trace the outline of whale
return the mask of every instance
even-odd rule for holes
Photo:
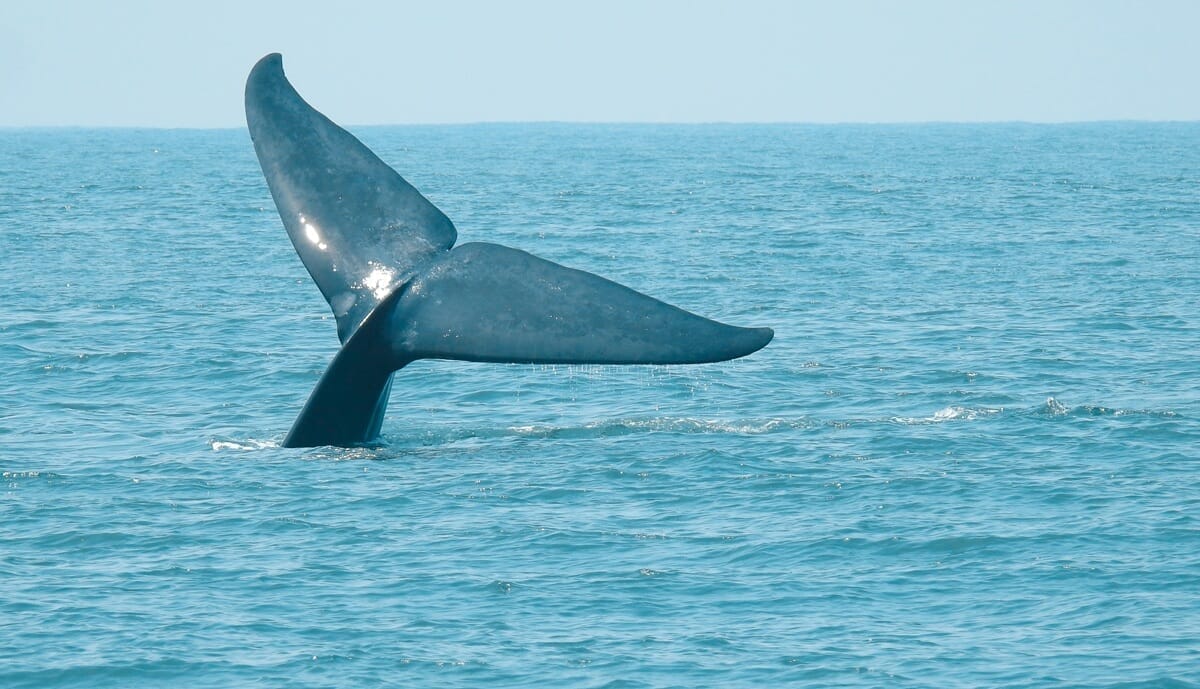
[[[295,251],[332,310],[341,346],[316,384],[284,440],[284,447],[353,446],[373,442],[379,437],[395,373],[413,361],[427,359],[534,364],[693,364],[717,362],[745,356],[767,346],[775,333],[768,327],[736,327],[696,315],[594,274],[566,267],[515,248],[480,241],[455,245],[458,233],[452,221],[363,143],[308,104],[285,77],[282,56],[272,52],[255,63],[246,81],[245,104],[248,131],[269,190]]]

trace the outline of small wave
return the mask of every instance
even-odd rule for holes
[[[933,415],[925,417],[892,417],[891,422],[907,425],[932,424],[953,421],[971,421],[999,414],[1004,411],[1004,407],[983,407],[975,408],[959,406],[949,406],[935,412]]]
[[[1177,418],[1180,414],[1171,410],[1129,409],[1108,407],[1100,405],[1085,405],[1070,406],[1050,396],[1037,412],[1045,416],[1058,417],[1148,416],[1164,418]]]
[[[599,421],[577,426],[533,425],[511,426],[507,430],[520,436],[550,438],[580,436],[605,436],[630,434],[640,432],[707,433],[745,435],[755,435],[787,430],[810,428],[815,424],[805,419],[786,419],[780,418],[749,420],[718,420],[666,417],[645,419],[619,419]]]
[[[209,442],[212,451],[217,452],[230,450],[235,451],[251,451],[276,448],[280,446],[277,441],[243,440],[239,441],[235,440],[220,440],[214,439]]]
[[[62,478],[61,474],[36,470],[30,470],[26,471],[5,471],[0,474],[0,478],[12,480],[19,479],[47,479]]]
[[[1043,413],[1052,416],[1061,416],[1069,413],[1069,409],[1062,403],[1057,400],[1053,397],[1048,397],[1042,409]]]

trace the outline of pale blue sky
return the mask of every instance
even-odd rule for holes
[[[242,89],[247,70],[266,52],[282,51],[288,76],[306,98],[336,121],[351,124],[504,121],[742,121],[859,122],[1156,119],[1200,120],[1200,1],[935,1],[642,1],[384,2],[125,1],[5,0],[0,4],[0,125],[243,126]]]

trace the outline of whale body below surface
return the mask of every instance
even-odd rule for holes
[[[270,191],[294,247],[334,313],[342,346],[317,384],[285,440],[284,446],[351,445],[378,437],[395,372],[416,359],[433,358],[488,362],[594,364],[691,364],[721,361],[744,356],[764,347],[773,337],[772,329],[734,327],[698,316],[587,272],[568,268],[515,249],[488,243],[469,243],[454,247],[458,232],[448,218],[362,143],[307,104],[285,78],[280,54],[269,54],[254,66],[247,80],[245,99],[249,132]]]

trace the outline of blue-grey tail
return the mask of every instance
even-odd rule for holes
[[[474,242],[453,248],[457,232],[448,218],[362,143],[307,104],[285,79],[279,54],[265,56],[252,70],[246,86],[247,122],[258,158],[284,225],[300,257],[334,312],[343,346],[320,379],[284,442],[285,446],[348,445],[370,441],[379,435],[394,372],[416,359],[435,358],[488,362],[595,364],[685,364],[715,362],[745,356],[765,346],[773,337],[772,329],[733,327],[686,311],[590,273],[571,269],[508,247]]]

